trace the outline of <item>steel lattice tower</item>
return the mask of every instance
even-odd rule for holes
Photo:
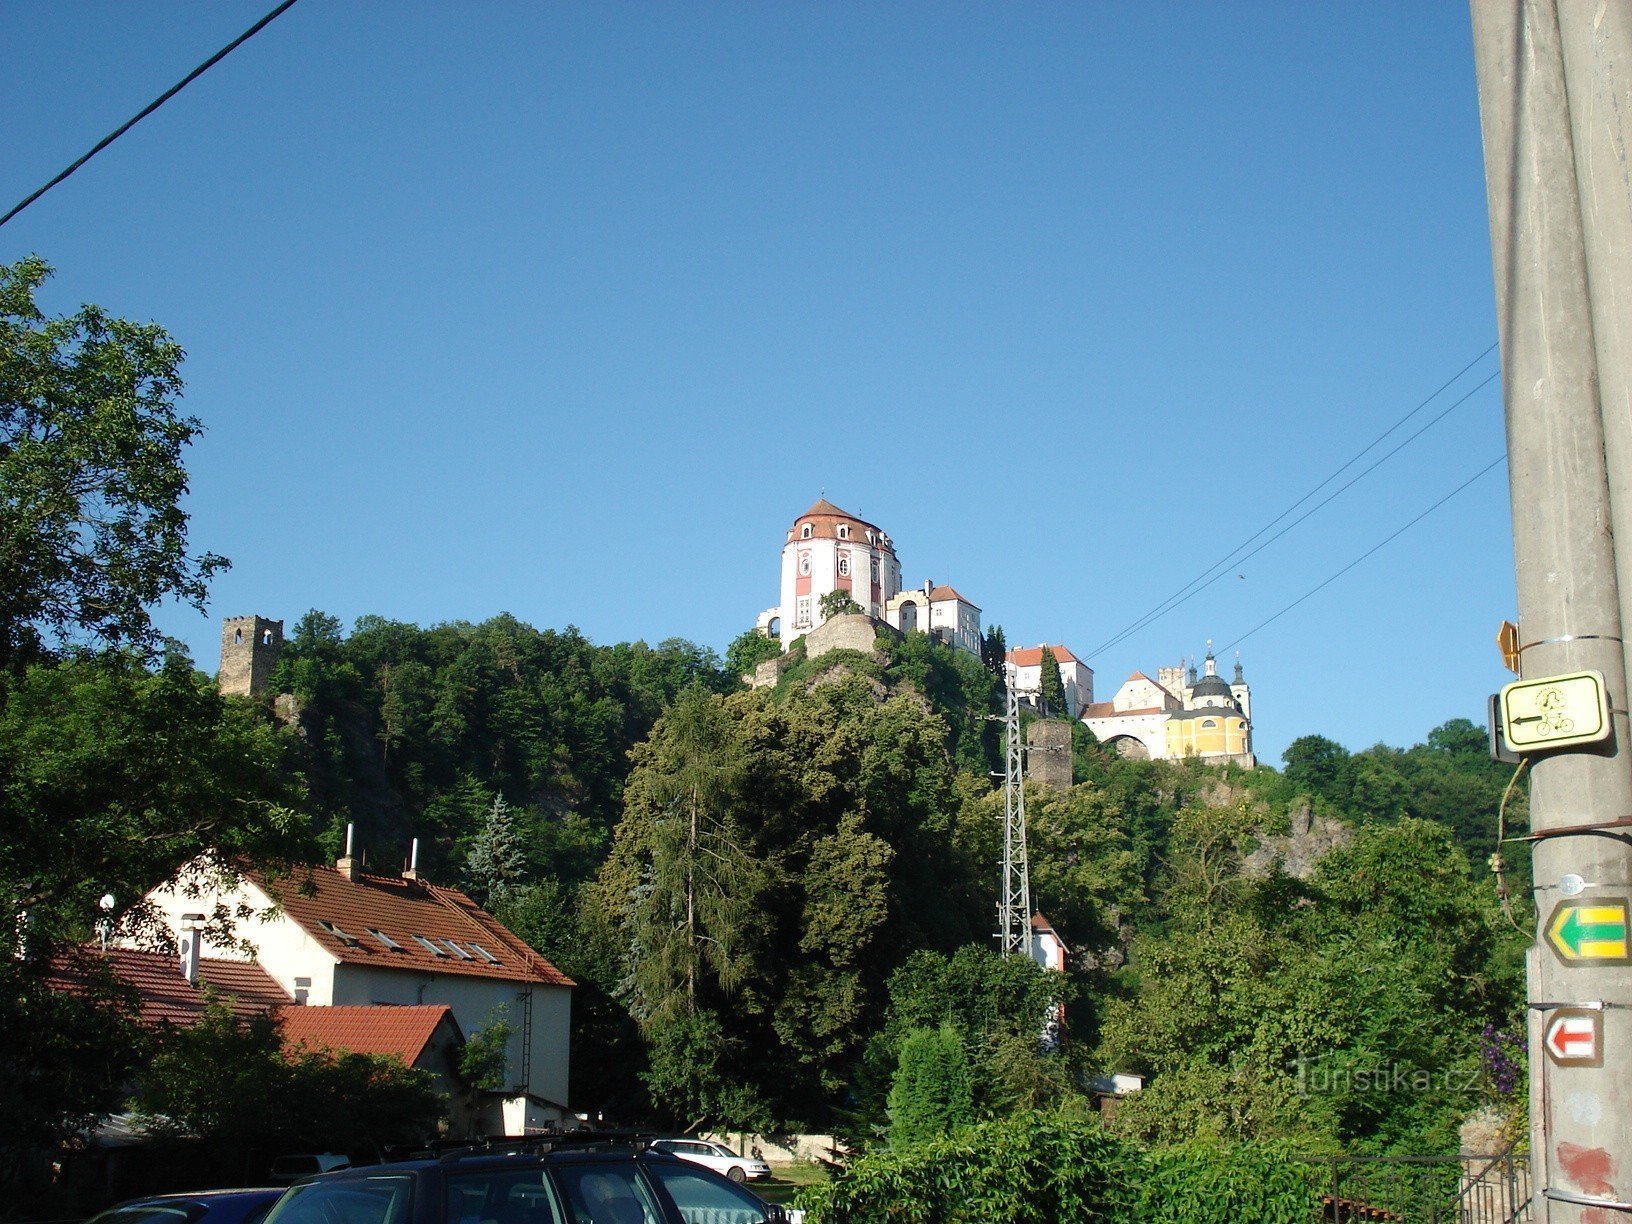
[[[1005,664],[1006,712],[1004,791],[1004,839],[998,910],[1000,951],[1002,955],[1030,955],[1030,901],[1023,786],[1023,745],[1020,737],[1019,702],[1013,665]]]

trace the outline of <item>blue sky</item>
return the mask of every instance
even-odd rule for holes
[[[0,261],[38,252],[58,269],[45,302],[59,312],[85,301],[165,325],[188,350],[186,406],[208,429],[190,455],[194,544],[232,557],[206,617],[167,608],[161,623],[213,668],[220,615],[378,614],[423,623],[510,613],[543,627],[577,626],[595,642],[684,637],[721,649],[774,600],[785,529],[820,493],[893,535],[908,583],[951,582],[1018,644],[1062,641],[1081,656],[1103,645],[1279,514],[1485,350],[1496,335],[1470,35],[1464,5],[1138,4],[302,3],[0,231]],[[1240,644],[1265,758],[1309,732],[1349,745],[1409,744],[1449,717],[1483,719],[1484,697],[1504,681],[1492,635],[1514,608],[1506,472],[1501,465],[1362,564]],[[0,112],[8,115],[0,210],[20,199],[271,7],[271,1],[62,3],[0,6]],[[1126,676],[1232,642],[1331,576],[1503,453],[1499,388],[1490,383],[1350,491],[1163,618],[1091,658],[1103,698]],[[1448,396],[1413,419],[1376,456],[1451,403]],[[1456,388],[1464,393],[1496,369],[1489,355]]]

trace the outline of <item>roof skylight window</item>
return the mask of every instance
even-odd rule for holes
[[[355,945],[359,942],[356,937],[349,934],[335,924],[326,920],[318,920],[319,927],[327,933],[349,945]]]
[[[448,939],[444,939],[440,942],[460,958],[466,960],[474,960],[473,955],[455,942]]]
[[[500,964],[501,962],[483,946],[474,942],[470,942],[468,946],[477,953],[479,957],[491,964]]]
[[[446,958],[447,954],[444,950],[435,943],[423,935],[416,934],[412,937],[435,957],[442,958]]]
[[[378,929],[368,928],[368,932],[386,948],[392,951],[403,951],[402,946],[390,936]]]

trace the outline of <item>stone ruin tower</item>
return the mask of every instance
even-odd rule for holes
[[[218,685],[221,692],[229,695],[254,696],[264,692],[272,672],[278,661],[283,641],[283,622],[266,619],[259,616],[244,616],[223,620],[222,641]]]

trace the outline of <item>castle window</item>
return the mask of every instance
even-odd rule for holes
[[[851,575],[851,562],[849,554],[841,551],[838,556],[837,565],[837,574],[842,577]]]
[[[837,537],[842,540],[847,540],[849,537],[849,526],[840,524],[837,528]]]
[[[241,645],[243,640],[242,629],[235,629],[233,639],[235,645]]]
[[[263,645],[271,645],[273,636],[272,631],[270,629],[263,631]]]
[[[811,538],[813,529],[811,524],[803,524],[801,531],[801,537],[806,539]]]
[[[811,602],[809,596],[799,596],[797,600],[796,607],[795,628],[809,628],[811,621]]]
[[[871,580],[873,584],[878,584],[880,580],[880,569],[876,559],[871,566]]]
[[[874,543],[875,539],[875,534],[872,529],[868,529],[865,534],[869,544]]]
[[[1213,719],[1206,719],[1201,722],[1202,729],[1216,729],[1218,725],[1217,721]]]
[[[798,571],[801,576],[808,576],[811,572],[811,555],[807,552],[801,552],[799,555],[799,569]]]

